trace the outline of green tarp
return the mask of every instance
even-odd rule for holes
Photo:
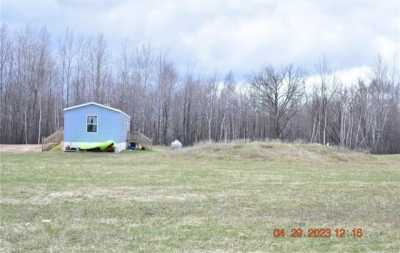
[[[79,149],[82,150],[89,150],[87,151],[94,150],[103,151],[107,151],[113,148],[114,143],[112,142],[114,141],[107,141],[105,142],[99,142],[81,143],[79,145]]]

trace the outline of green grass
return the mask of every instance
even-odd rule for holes
[[[54,152],[23,154],[1,153],[1,203],[0,252],[400,252],[400,155],[378,156],[352,152],[315,145],[268,143],[246,144],[210,144],[174,151],[159,148],[152,151],[115,154],[105,153],[70,153]],[[329,238],[273,238],[273,228],[285,228],[288,232],[293,227],[307,228],[363,228],[364,236],[358,240],[350,236],[338,239],[334,234]]]

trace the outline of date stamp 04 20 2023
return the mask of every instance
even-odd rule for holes
[[[360,239],[364,236],[364,232],[362,228],[354,228],[347,230],[343,228],[334,228],[336,229],[328,228],[310,228],[306,229],[300,228],[293,228],[287,231],[283,228],[277,228],[273,230],[273,238],[283,238],[287,237],[296,238],[302,238],[306,237],[311,238],[329,238],[334,237],[339,238],[352,237],[356,239]]]

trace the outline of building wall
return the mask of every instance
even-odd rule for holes
[[[101,142],[110,140],[117,144],[118,143],[126,143],[129,126],[129,119],[124,115],[118,112],[94,105],[89,105],[65,111],[64,112],[64,142],[68,143],[83,142]],[[87,132],[87,116],[97,116],[97,132]]]

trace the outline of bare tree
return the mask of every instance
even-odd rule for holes
[[[70,29],[58,39],[52,40],[46,29],[37,30],[27,27],[21,30],[13,30],[2,24],[0,28],[0,143],[38,143],[43,138],[63,126],[63,107],[91,101],[96,101],[120,108],[131,116],[131,131],[140,131],[152,138],[155,144],[167,145],[172,139],[179,138],[186,146],[202,140],[227,141],[238,139],[262,140],[266,138],[278,138],[290,141],[298,139],[325,144],[329,143],[354,149],[361,148],[377,153],[391,153],[400,152],[400,91],[399,70],[396,65],[391,66],[379,58],[373,68],[370,80],[361,80],[357,83],[341,83],[329,69],[324,59],[317,69],[319,78],[313,90],[305,92],[304,85],[307,80],[301,70],[293,66],[279,68],[267,67],[252,76],[249,83],[236,80],[232,71],[222,75],[214,74],[210,76],[194,71],[182,75],[173,58],[169,57],[164,50],[141,45],[132,45],[126,41],[115,60],[104,36],[98,35],[95,39],[75,34]]]
[[[267,110],[271,121],[271,138],[283,138],[282,134],[290,119],[294,116],[303,97],[304,93],[304,79],[300,70],[296,69],[292,66],[288,66],[278,71],[272,67],[268,67],[254,76],[251,83],[254,90],[254,94],[257,98],[259,105]]]

